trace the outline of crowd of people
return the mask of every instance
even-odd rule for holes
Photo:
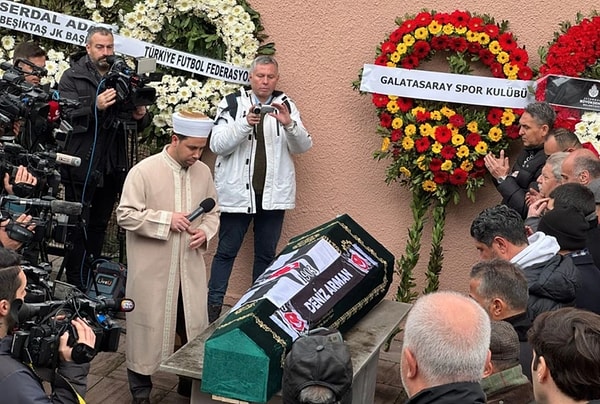
[[[72,58],[71,68],[64,73],[57,88],[61,96],[81,102],[74,115],[79,123],[64,151],[81,159],[80,167],[61,166],[65,200],[82,203],[82,214],[74,219],[67,237],[71,248],[65,256],[66,281],[84,292],[90,283],[90,259],[100,256],[107,224],[117,201],[117,222],[127,233],[127,295],[137,303],[135,311],[127,314],[126,362],[129,386],[134,403],[150,403],[153,373],[173,351],[202,332],[220,316],[233,265],[251,222],[254,233],[253,282],[261,275],[275,257],[286,210],[295,208],[296,188],[293,155],[310,150],[313,142],[291,97],[277,89],[279,65],[273,56],[257,56],[250,68],[250,86],[222,99],[214,120],[192,110],[173,113],[171,141],[159,152],[130,167],[128,127],[140,132],[152,121],[145,105],[121,110],[115,89],[103,87],[103,79],[110,69],[109,56],[114,55],[114,39],[111,30],[94,26],[87,35],[85,50]],[[538,101],[525,108],[519,123],[523,148],[512,167],[506,154],[485,156],[485,164],[503,201],[500,205],[486,208],[472,220],[470,232],[481,260],[470,269],[469,298],[456,292],[437,292],[418,298],[408,316],[403,337],[401,376],[410,403],[543,403],[600,402],[600,282],[600,252],[598,218],[600,210],[600,159],[567,130],[553,127],[555,113],[550,105]],[[0,388],[10,402],[75,402],[85,394],[88,364],[73,360],[74,346],[95,348],[95,337],[88,323],[77,317],[71,321],[76,340],[68,343],[68,332],[59,339],[59,361],[52,378],[53,394],[47,398],[36,373],[11,356],[12,332],[17,321],[11,309],[25,298],[26,278],[18,255],[11,254],[23,244],[7,235],[4,222],[0,229]],[[22,58],[31,62],[20,66],[31,85],[39,85],[39,76],[31,72],[45,64],[45,51],[31,42],[15,49],[16,66]],[[31,121],[25,127],[15,124],[14,131],[30,149],[47,137],[48,128]],[[15,177],[4,177],[4,193],[35,187],[37,178],[20,166]],[[200,159],[207,146],[217,156],[213,173]],[[218,241],[210,269],[205,268],[203,256],[212,241]],[[31,217],[23,212],[14,222],[32,231]],[[198,215],[191,215],[200,202],[211,199],[214,206]],[[189,396],[190,380],[181,377],[178,392]]]

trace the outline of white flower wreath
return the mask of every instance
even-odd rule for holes
[[[259,41],[255,34],[256,28],[249,13],[235,0],[146,0],[135,3],[131,12],[125,14],[119,9],[119,35],[150,42],[154,41],[165,25],[170,23],[174,17],[185,14],[211,21],[226,48],[224,62],[243,67],[249,67],[259,48]],[[223,97],[239,88],[239,84],[227,83],[221,80],[208,78],[204,82],[194,77],[191,73],[179,75],[164,75],[161,82],[149,84],[157,89],[157,101],[151,108],[154,115],[153,125],[163,134],[168,133],[172,123],[171,119],[172,113],[181,109],[192,109],[203,113],[211,117],[215,115],[217,105]],[[47,62],[48,76],[41,82],[53,85],[60,80],[61,75],[69,66],[64,53],[50,48],[47,52]],[[115,5],[115,0],[85,0],[84,5],[88,10],[92,10],[91,19],[97,23],[114,23],[104,19],[100,10],[109,9]],[[0,60],[11,60],[15,45],[14,35],[7,35],[1,38]]]

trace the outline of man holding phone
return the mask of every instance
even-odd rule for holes
[[[294,102],[283,92],[275,90],[279,77],[278,63],[274,57],[263,55],[254,60],[250,69],[250,90],[242,89],[236,93],[233,103],[228,102],[233,98],[229,95],[219,104],[210,141],[210,148],[217,156],[214,173],[221,214],[218,248],[212,264],[208,298],[209,322],[216,320],[220,314],[233,264],[251,221],[254,221],[254,262],[252,280],[256,280],[273,260],[281,232],[285,210],[295,208],[295,173],[292,155],[305,152],[312,147],[312,139],[302,123],[299,112]]]

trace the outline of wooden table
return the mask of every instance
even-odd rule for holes
[[[412,305],[388,300],[383,300],[375,307],[343,336],[351,354],[354,373],[352,388],[353,392],[352,404],[363,404],[373,402],[375,393],[378,361],[380,349],[394,330],[398,326],[409,310]],[[200,382],[202,376],[205,342],[212,334],[221,320],[219,319],[194,339],[190,341],[161,364],[160,370],[194,379],[192,392],[191,403],[200,404],[215,402],[244,403],[241,401],[213,396],[211,400],[208,395],[200,392]],[[277,396],[270,399],[269,404],[281,403],[281,398]]]

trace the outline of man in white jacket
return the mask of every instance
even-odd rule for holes
[[[218,249],[212,263],[208,297],[209,321],[214,321],[220,314],[233,264],[249,226],[253,220],[254,242],[254,261],[252,277],[253,282],[261,275],[274,258],[282,227],[285,210],[294,208],[296,189],[294,163],[291,155],[305,152],[312,147],[312,140],[301,120],[299,111],[293,101],[282,92],[275,90],[279,77],[278,62],[271,56],[259,56],[254,60],[250,69],[250,90],[243,89],[223,99],[218,108],[210,141],[210,148],[217,156],[214,173],[221,214]]]

